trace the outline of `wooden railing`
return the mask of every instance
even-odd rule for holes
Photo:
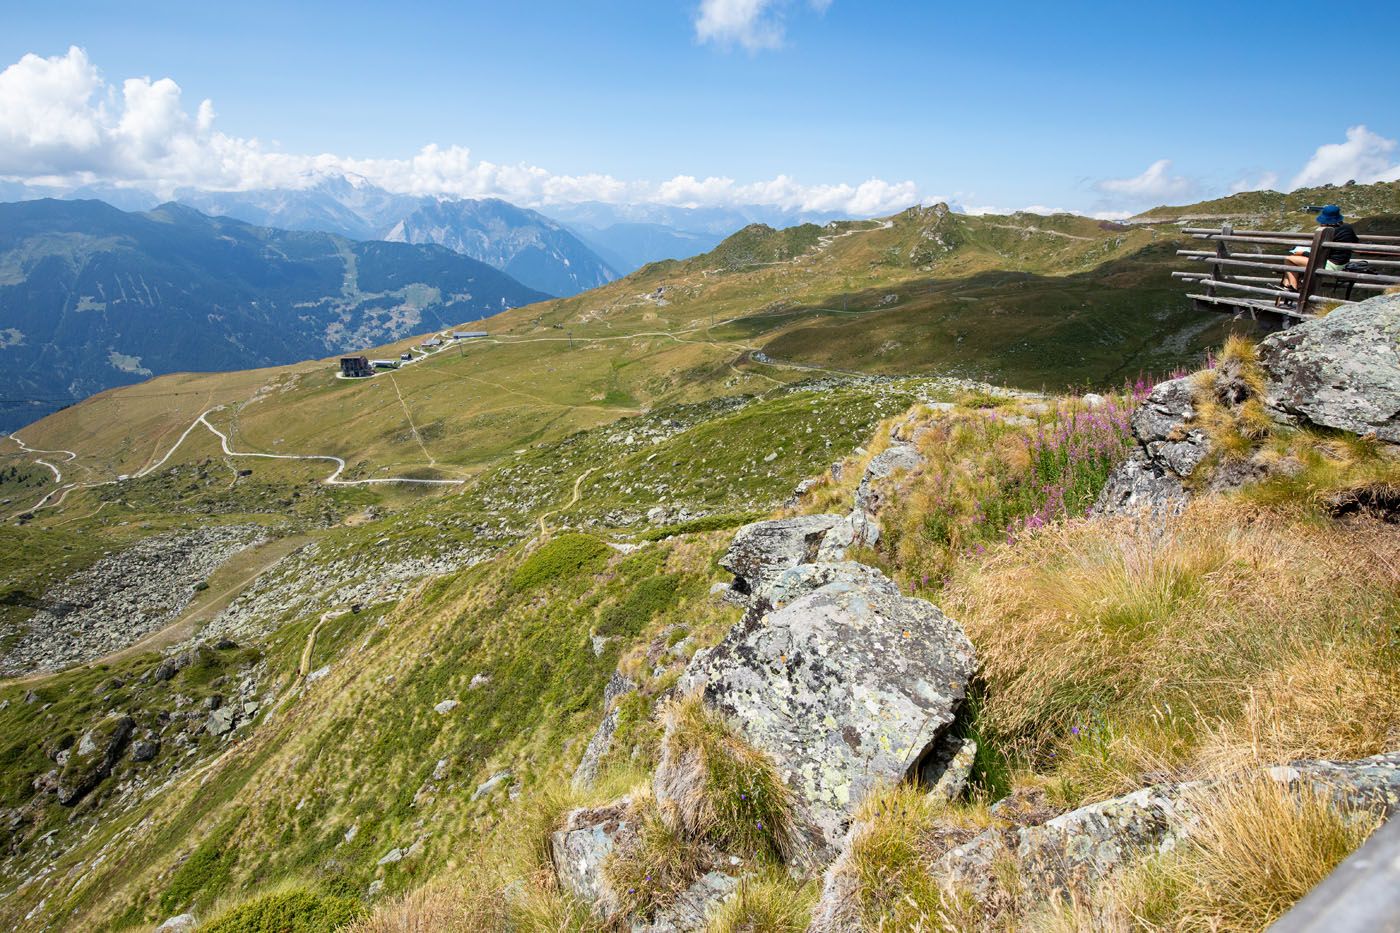
[[[1333,243],[1334,227],[1319,227],[1314,233],[1235,230],[1228,223],[1219,229],[1185,228],[1183,232],[1215,245],[1213,251],[1202,249],[1178,249],[1177,254],[1211,267],[1209,272],[1172,272],[1173,277],[1204,286],[1204,293],[1188,295],[1198,307],[1258,317],[1260,313],[1277,316],[1284,325],[1313,317],[1318,305],[1355,303],[1354,292],[1380,292],[1400,284],[1400,236],[1358,236],[1359,242]],[[1352,272],[1326,270],[1327,258],[1339,251],[1351,251]],[[1308,249],[1306,266],[1287,263],[1287,257],[1300,246]],[[1285,286],[1285,275],[1296,275],[1297,287]]]

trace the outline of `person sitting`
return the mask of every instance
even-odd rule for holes
[[[1331,241],[1341,243],[1355,243],[1360,242],[1352,225],[1345,223],[1341,210],[1337,205],[1326,205],[1315,218],[1319,226],[1335,228]],[[1342,272],[1352,257],[1351,250],[1330,250],[1326,258],[1324,269],[1330,272]],[[1310,247],[1299,247],[1284,260],[1290,266],[1304,267],[1308,266]],[[1288,288],[1295,291],[1299,288],[1299,276],[1297,272],[1290,271],[1283,274],[1283,284]]]

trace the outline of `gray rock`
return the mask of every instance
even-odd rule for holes
[[[1187,479],[1210,453],[1211,445],[1208,436],[1198,428],[1192,427],[1195,416],[1195,390],[1192,377],[1183,377],[1158,384],[1133,414],[1131,424],[1134,435],[1153,460],[1181,479]]]
[[[621,912],[621,899],[609,884],[603,872],[604,865],[614,850],[628,841],[636,831],[630,820],[631,799],[625,797],[604,807],[575,809],[568,814],[561,829],[552,834],[550,844],[551,857],[560,886],[565,891],[592,905],[595,912],[605,918],[612,918]]]
[[[132,743],[131,759],[136,762],[147,762],[152,760],[160,753],[161,743],[159,736],[153,732],[147,731],[142,737]]]
[[[602,758],[610,751],[619,720],[618,700],[636,689],[635,683],[619,672],[614,672],[605,691],[604,704],[605,714],[598,728],[590,739],[572,778],[573,786],[581,789],[590,787],[596,779]]]
[[[1258,359],[1266,378],[1266,403],[1280,414],[1316,425],[1362,434],[1374,433],[1381,440],[1400,444],[1400,295],[1379,296],[1353,305],[1340,307],[1321,319],[1309,321],[1265,338],[1258,347]]]
[[[195,929],[197,921],[194,915],[186,913],[170,917],[154,929],[158,933],[186,933]]]
[[[403,860],[406,854],[404,849],[396,847],[387,852],[376,864],[379,866],[383,866],[397,863]]]
[[[946,801],[951,801],[961,796],[968,784],[976,758],[977,744],[973,739],[958,739],[948,735],[923,764],[920,774],[921,780],[930,787],[929,796]]]
[[[817,563],[805,564],[783,571],[763,591],[764,597],[773,608],[779,608],[832,583],[843,583],[853,585],[862,585],[877,589],[884,589],[897,595],[897,587],[878,570],[857,562],[844,561],[835,563]]]
[[[435,704],[433,708],[439,715],[445,715],[449,713],[459,705],[459,701],[452,699],[447,699]]]
[[[650,921],[634,921],[631,925],[631,933],[685,933],[704,929],[711,914],[734,895],[739,885],[739,879],[718,871],[711,870],[703,875],[677,896],[673,902],[657,912],[656,916]]]
[[[995,862],[1013,855],[1019,867],[1017,875],[1022,897],[1031,900],[1046,898],[1056,892],[1087,889],[1142,855],[1164,851],[1189,838],[1212,791],[1238,776],[1218,779],[1153,785],[1123,796],[1085,806],[1036,825],[1009,830],[990,829],[942,856],[933,867],[935,877],[955,883],[980,897],[989,896],[998,883]],[[1305,761],[1264,770],[1260,776],[1295,788],[1305,786],[1332,798],[1339,807],[1374,809],[1388,816],[1400,808],[1400,751],[1349,762]]]
[[[816,560],[824,538],[832,528],[843,522],[841,517],[833,515],[810,515],[784,519],[756,522],[739,529],[730,547],[719,563],[735,575],[734,590],[747,596],[758,596],[770,582],[785,570]]]
[[[1139,445],[1109,478],[1091,510],[1092,515],[1112,515],[1144,513],[1160,516],[1179,512],[1189,497],[1185,482],[1210,453],[1212,448],[1208,435],[1191,425],[1195,417],[1194,392],[1191,377],[1160,383],[1133,413],[1131,429]]]
[[[877,517],[889,493],[883,484],[898,474],[912,472],[922,466],[925,458],[912,443],[897,442],[870,460],[855,493],[853,510],[847,521],[851,527],[850,543],[859,542],[869,547],[877,545],[882,532]]]
[[[1110,476],[1091,510],[1093,515],[1115,515],[1135,513],[1148,513],[1158,516],[1179,513],[1188,499],[1187,491],[1180,478],[1149,458],[1145,451],[1140,449],[1134,451]]]
[[[512,771],[506,770],[494,775],[484,782],[478,785],[473,794],[471,800],[476,801],[490,794],[502,785],[512,777]]]
[[[761,618],[752,614],[735,626],[715,648],[697,653],[680,681],[680,691],[702,690],[705,704],[727,716],[747,741],[770,755],[814,826],[811,842],[817,855],[834,855],[848,827],[851,812],[873,788],[917,774],[922,760],[949,726],[975,668],[973,649],[960,626],[928,601],[900,596],[886,580],[877,583],[840,581],[826,585]],[[654,781],[659,800],[665,800],[669,777],[664,759]]]
[[[205,725],[206,729],[211,735],[220,736],[227,734],[234,729],[236,718],[236,713],[233,707],[221,707],[210,714]]]

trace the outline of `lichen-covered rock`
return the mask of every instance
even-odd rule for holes
[[[1044,899],[1056,891],[1085,890],[1144,854],[1164,851],[1189,838],[1213,789],[1237,777],[1159,784],[1065,813],[1039,824],[1012,829],[989,829],[970,841],[947,852],[934,865],[933,874],[982,898],[989,898],[997,884],[997,860],[1015,857],[1020,896],[1028,900]],[[1372,809],[1388,815],[1400,808],[1400,751],[1349,762],[1304,761],[1264,770],[1262,777],[1293,787],[1306,786],[1333,799],[1339,807]]]
[[[617,704],[620,698],[636,690],[636,684],[620,672],[615,671],[605,689],[604,702],[605,715],[590,740],[572,778],[573,786],[580,789],[590,787],[596,779],[601,761],[611,748],[612,740],[618,726],[620,711]]]
[[[755,522],[740,528],[726,554],[720,559],[720,565],[735,575],[734,591],[753,597],[760,596],[767,585],[785,570],[817,560],[821,554],[823,540],[834,527],[845,522],[842,517],[834,515],[808,515],[784,519]]]
[[[1160,516],[1180,512],[1188,498],[1186,488],[1178,477],[1150,458],[1145,451],[1138,449],[1133,452],[1109,477],[1091,510],[1091,514],[1108,515],[1147,513]]]
[[[598,915],[605,918],[614,918],[622,911],[622,901],[605,876],[603,869],[608,857],[635,835],[635,826],[630,820],[632,801],[628,796],[605,806],[572,810],[568,815],[561,829],[552,834],[550,849],[555,872],[560,885],[565,891],[590,904]]]
[[[879,540],[881,530],[876,517],[889,493],[883,483],[898,474],[912,472],[923,465],[924,458],[915,445],[907,442],[897,441],[870,460],[855,493],[853,510],[850,519],[857,540],[868,546],[874,546]]]
[[[835,563],[821,563],[805,564],[783,571],[764,589],[764,596],[772,608],[779,608],[832,583],[845,583],[898,592],[897,587],[877,569],[855,562],[844,561]]]
[[[927,601],[900,596],[891,584],[841,580],[828,584],[761,618],[751,615],[735,626],[715,648],[697,653],[680,682],[682,692],[701,691],[705,705],[727,716],[746,741],[769,755],[805,810],[803,821],[813,824],[815,838],[808,840],[819,855],[832,856],[845,835],[855,806],[874,788],[916,774],[923,758],[951,723],[975,668],[972,646],[960,626]]]
[[[921,780],[930,787],[928,795],[943,801],[951,801],[961,796],[967,786],[976,760],[977,744],[974,740],[947,736],[921,766]]]
[[[114,714],[107,717],[84,734],[69,754],[57,778],[56,791],[58,802],[68,807],[76,803],[108,776],[121,755],[134,728],[134,720],[126,714]]]
[[[1400,296],[1382,296],[1339,308],[1326,316],[1266,337],[1258,347],[1258,359],[1266,378],[1266,403],[1280,414],[1316,425],[1362,434],[1374,434],[1381,440],[1400,444]]]

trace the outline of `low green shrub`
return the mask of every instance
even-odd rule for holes
[[[364,917],[367,912],[363,905],[352,898],[322,895],[302,888],[291,888],[247,901],[223,913],[201,928],[201,933],[330,933],[348,926]]]
[[[605,543],[591,535],[568,533],[559,536],[545,543],[526,558],[516,569],[511,578],[511,586],[517,590],[528,590],[571,575],[595,573],[605,564],[609,549]]]
[[[675,598],[681,578],[673,573],[646,578],[632,589],[623,600],[604,610],[598,626],[598,633],[605,635],[634,635],[642,631],[648,622],[671,605]]]

